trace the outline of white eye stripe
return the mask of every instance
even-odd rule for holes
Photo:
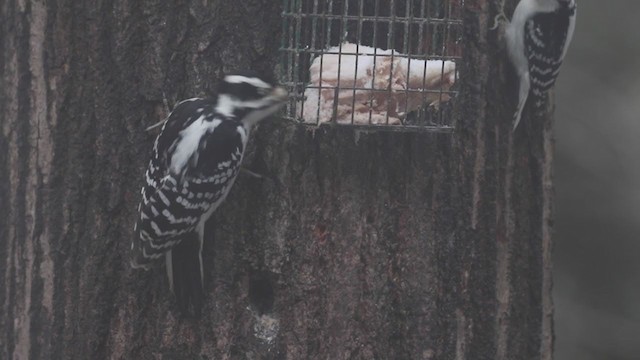
[[[228,95],[220,95],[216,109],[217,112],[224,115],[228,117],[232,115],[235,110],[240,108],[251,109],[255,109],[267,106],[271,104],[272,100],[267,97],[253,100],[248,100],[244,101],[236,97]]]
[[[238,75],[230,75],[225,77],[225,82],[232,84],[247,83],[257,88],[265,88],[267,89],[272,86],[262,80],[257,78]]]

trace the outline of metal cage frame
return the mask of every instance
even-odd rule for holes
[[[282,55],[279,72],[282,84],[290,91],[290,100],[286,107],[285,118],[306,125],[318,126],[327,124],[341,126],[351,126],[370,130],[453,132],[452,120],[459,78],[457,67],[462,58],[460,44],[462,37],[462,10],[465,0],[284,0],[282,18],[282,41],[280,50]],[[374,112],[372,108],[376,94],[390,98],[404,95],[404,114],[400,124],[390,123],[389,104],[385,112],[385,122],[373,122]],[[411,72],[411,62],[423,61],[422,87],[417,89],[407,87],[401,90],[392,90],[394,72],[393,67],[399,60],[406,63],[406,81],[416,74]],[[440,80],[445,79],[445,63],[454,62],[454,81],[452,86],[427,89],[426,82],[428,64],[439,64],[434,61],[441,62]],[[337,56],[337,84],[330,86],[323,83],[323,62],[326,55]],[[370,58],[373,63],[371,86],[357,86],[358,63]],[[364,93],[369,97],[368,122],[356,122],[356,96]],[[317,90],[317,108],[314,121],[306,121],[304,113],[308,90]],[[339,93],[352,92],[351,112],[340,120],[338,116]],[[341,86],[340,82],[348,82],[340,75],[348,57],[352,57],[355,64],[353,84]],[[388,81],[381,77],[384,87],[376,87],[376,65],[386,61],[390,66]],[[330,107],[330,119],[322,121],[320,112],[322,93],[333,97]],[[318,84],[310,83],[310,65],[319,60],[320,67]],[[422,95],[420,109],[409,111],[409,98]],[[427,96],[441,105],[437,109],[427,106]],[[342,51],[349,41],[354,41],[355,51]],[[362,43],[369,41],[371,46]]]

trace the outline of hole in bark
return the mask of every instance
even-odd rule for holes
[[[249,291],[249,299],[251,304],[260,315],[271,312],[274,304],[275,294],[271,272],[265,271],[253,271],[250,276]]]

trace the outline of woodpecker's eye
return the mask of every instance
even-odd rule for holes
[[[259,95],[262,96],[267,96],[269,93],[270,92],[268,88],[264,88],[260,87],[262,88],[258,88],[258,90],[257,90]]]

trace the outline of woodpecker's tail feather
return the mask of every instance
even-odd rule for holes
[[[522,112],[523,108],[518,107],[518,108],[515,113],[513,119],[513,126],[512,131],[516,132],[515,131],[518,126],[522,116]]]
[[[525,101],[519,104],[517,109],[514,115],[513,131],[515,131],[521,119],[522,115],[524,109],[526,104],[529,104],[529,108],[533,108],[533,112],[530,112],[534,115],[534,119],[544,115],[546,111],[545,105],[547,100],[547,92],[540,92],[540,93],[532,91],[525,99]]]
[[[519,74],[519,79],[520,83],[519,86],[518,99],[518,103],[516,111],[514,117],[513,131],[515,131],[521,119],[523,110],[527,102],[529,96],[530,86],[529,73]]]
[[[185,238],[181,242],[166,253],[167,273],[170,287],[175,296],[178,309],[185,315],[192,314],[199,317],[203,304],[204,294],[203,287],[201,249],[197,233],[193,232]]]

